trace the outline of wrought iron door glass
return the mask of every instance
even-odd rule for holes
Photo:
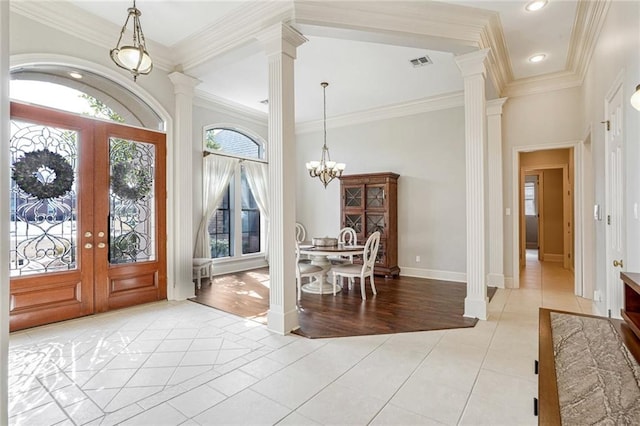
[[[155,199],[154,194],[155,168],[155,146],[151,144],[116,138],[110,138],[110,165],[111,177],[109,198],[110,202],[109,228],[109,263],[118,264],[151,261],[156,259]]]
[[[15,276],[64,271],[77,269],[77,220],[76,216],[78,168],[78,133],[73,130],[40,125],[17,120],[11,120],[10,157],[13,171],[10,190],[10,275]],[[61,181],[63,168],[69,170],[66,181],[68,185]],[[37,153],[42,153],[51,161],[37,161]],[[26,169],[24,162],[27,158],[35,160]],[[17,176],[16,167],[21,171]],[[54,194],[50,198],[47,194]]]

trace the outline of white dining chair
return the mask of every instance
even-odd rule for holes
[[[338,236],[338,243],[342,245],[357,245],[357,236],[356,232],[353,228],[349,227],[345,227],[340,230]],[[348,256],[338,256],[330,257],[329,259],[333,265],[340,265],[344,264],[353,263],[353,255]]]
[[[300,242],[296,241],[296,273],[297,295],[297,300],[300,301],[301,297],[302,278],[314,278],[320,281],[325,273],[322,267],[315,265],[311,264],[300,259],[300,250],[299,243]]]
[[[305,241],[306,237],[306,230],[304,226],[300,223],[296,221],[295,227],[296,225],[296,241],[299,243]]]
[[[350,279],[360,278],[360,284],[362,299],[366,301],[365,280],[368,276],[374,296],[377,293],[374,280],[374,267],[379,247],[380,237],[380,232],[376,231],[368,238],[364,248],[363,261],[362,265],[352,264],[339,265],[332,268],[333,284],[333,294],[336,295],[337,285],[337,278],[345,277]]]

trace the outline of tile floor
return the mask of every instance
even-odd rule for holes
[[[490,317],[475,328],[347,338],[311,340],[292,335],[282,337],[269,332],[263,325],[188,301],[162,302],[14,333],[10,340],[9,414],[11,425],[171,425],[248,424],[311,425],[321,424],[388,425],[536,425],[538,419],[532,415],[533,399],[537,393],[537,379],[532,370],[537,354],[537,311],[540,306],[590,313],[590,302],[571,295],[571,274],[551,262],[541,265],[532,257],[523,276],[522,290],[498,290],[490,305]]]

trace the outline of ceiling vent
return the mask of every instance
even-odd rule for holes
[[[411,58],[410,62],[413,66],[414,67],[419,67],[427,65],[433,64],[433,62],[427,55],[418,58],[412,59]]]

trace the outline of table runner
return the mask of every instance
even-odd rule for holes
[[[551,312],[551,322],[559,400],[562,424],[569,425],[604,424],[611,425],[640,425],[640,366],[626,347],[610,322],[605,318],[597,318]]]

